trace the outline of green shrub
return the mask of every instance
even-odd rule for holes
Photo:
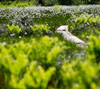
[[[0,65],[1,69],[4,69],[5,80],[4,85],[6,87],[9,89],[14,88],[21,88],[25,89],[29,88],[38,89],[46,89],[49,81],[50,81],[52,76],[55,72],[56,68],[54,68],[54,65],[55,67],[58,60],[59,62],[58,57],[63,51],[66,47],[63,44],[63,42],[59,42],[57,38],[51,38],[47,36],[46,36],[44,37],[43,37],[39,40],[33,39],[30,41],[26,43],[23,41],[6,46],[7,45],[1,45],[0,48]],[[6,77],[7,75],[7,79]]]
[[[27,89],[28,88],[37,89],[41,88],[42,89],[46,89],[48,85],[48,83],[55,72],[55,68],[54,67],[50,67],[46,72],[41,66],[37,66],[36,62],[31,62],[29,67],[28,67],[26,72],[25,72],[23,76],[25,76],[21,79],[19,79],[19,77],[13,74],[11,76],[10,84],[11,88],[18,88]]]
[[[86,14],[79,15],[81,14],[78,15],[74,16],[76,15],[72,16],[73,17],[69,19],[68,22],[70,31],[74,33],[75,34],[79,34],[79,37],[80,35],[83,39],[87,39],[85,38],[91,35],[96,34],[95,29],[96,29],[100,30],[99,26],[100,28],[100,17],[98,16],[94,16],[91,14],[92,15]]]
[[[15,5],[18,7],[25,7],[30,5],[26,2],[27,3],[19,3]]]
[[[73,61],[70,63],[64,63],[61,70],[62,81],[63,81],[61,86],[63,87],[60,89],[95,89],[100,87],[99,74],[100,69],[98,68],[99,66],[92,64],[90,61],[86,60],[88,61],[84,61],[76,60],[78,61]]]
[[[15,26],[14,23],[12,26],[8,25],[7,26],[11,33],[17,32],[18,33],[22,32],[21,31],[21,28],[19,26]]]
[[[100,41],[100,36],[96,37],[97,36],[91,36],[90,39],[91,43],[89,43],[89,49],[87,50],[88,58],[89,59],[95,63],[96,61],[96,63],[100,63],[100,45],[99,47]]]
[[[6,25],[8,24],[10,25],[14,24],[19,26],[22,30],[23,31],[25,32],[27,29],[30,33],[31,31],[30,25],[33,26],[35,25],[33,24],[45,24],[43,25],[47,24],[52,28],[50,29],[54,31],[57,27],[58,27],[62,25],[66,25],[69,18],[73,16],[74,18],[75,16],[75,18],[72,20],[76,20],[75,19],[77,14],[77,13],[82,14],[83,14],[83,12],[88,14],[88,15],[92,14],[94,16],[99,16],[99,11],[100,7],[98,6],[81,6],[77,7],[73,6],[64,6],[60,7],[24,7],[26,8],[20,7],[14,7],[0,8],[0,33],[2,33],[6,31],[8,31],[8,29]],[[73,15],[74,13],[74,16]],[[72,24],[73,26],[73,23]]]
[[[58,0],[44,0],[44,5],[47,6],[55,5],[59,4]]]
[[[30,26],[34,33],[35,32],[39,31],[42,32],[46,32],[51,28],[47,25],[39,24],[41,25],[38,25]]]

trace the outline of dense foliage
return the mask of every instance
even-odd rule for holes
[[[99,47],[100,41],[100,13],[99,15],[100,6],[90,6],[84,7],[86,6],[82,6],[78,7],[45,7],[32,7],[20,8],[16,7],[12,8],[0,8],[0,63],[0,89],[99,89],[100,87],[100,45]],[[80,48],[76,46],[76,44],[64,40],[61,36],[56,33],[55,34],[55,30],[61,25],[68,25],[69,27],[69,31],[73,33],[75,35],[86,41],[88,47],[84,48]]]
[[[21,5],[22,4],[24,6],[37,5],[42,5],[46,6],[50,5],[48,6],[55,5],[76,5],[89,4],[100,4],[100,0],[0,0],[1,2],[1,4],[6,5]]]
[[[50,26],[53,31],[58,27],[63,24],[63,25],[68,23],[69,24],[69,23],[68,18],[71,21],[69,18],[72,18],[72,22],[76,17],[74,16],[78,15],[77,17],[84,12],[85,13],[90,14],[88,15],[96,16],[100,16],[100,8],[99,4],[98,6],[93,6],[89,5],[91,6],[78,6],[80,7],[75,6],[69,7],[71,6],[53,7],[26,7],[25,8],[19,7],[10,7],[0,8],[0,33],[2,33],[6,31],[6,32],[8,31],[7,24],[11,25],[14,24],[19,26],[22,30],[23,31],[28,31],[29,33],[32,32],[30,26],[30,25],[33,26],[35,24],[45,24]],[[86,17],[83,17],[83,21],[84,19]],[[71,23],[70,24],[75,23],[73,22]]]

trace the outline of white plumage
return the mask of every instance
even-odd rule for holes
[[[66,40],[76,43],[76,45],[82,48],[84,48],[86,45],[86,43],[82,40],[72,34],[68,31],[68,25],[63,25],[65,26],[60,26],[60,27],[56,29],[56,33],[61,34],[64,38]]]

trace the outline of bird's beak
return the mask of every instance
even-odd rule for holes
[[[55,33],[60,34],[62,34],[62,31],[60,30],[56,30]]]
[[[58,32],[57,28],[55,32],[57,33]]]

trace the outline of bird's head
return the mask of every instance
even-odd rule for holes
[[[56,29],[56,33],[61,34],[62,34],[68,31],[68,25],[62,25],[64,26],[60,26],[60,27]]]

